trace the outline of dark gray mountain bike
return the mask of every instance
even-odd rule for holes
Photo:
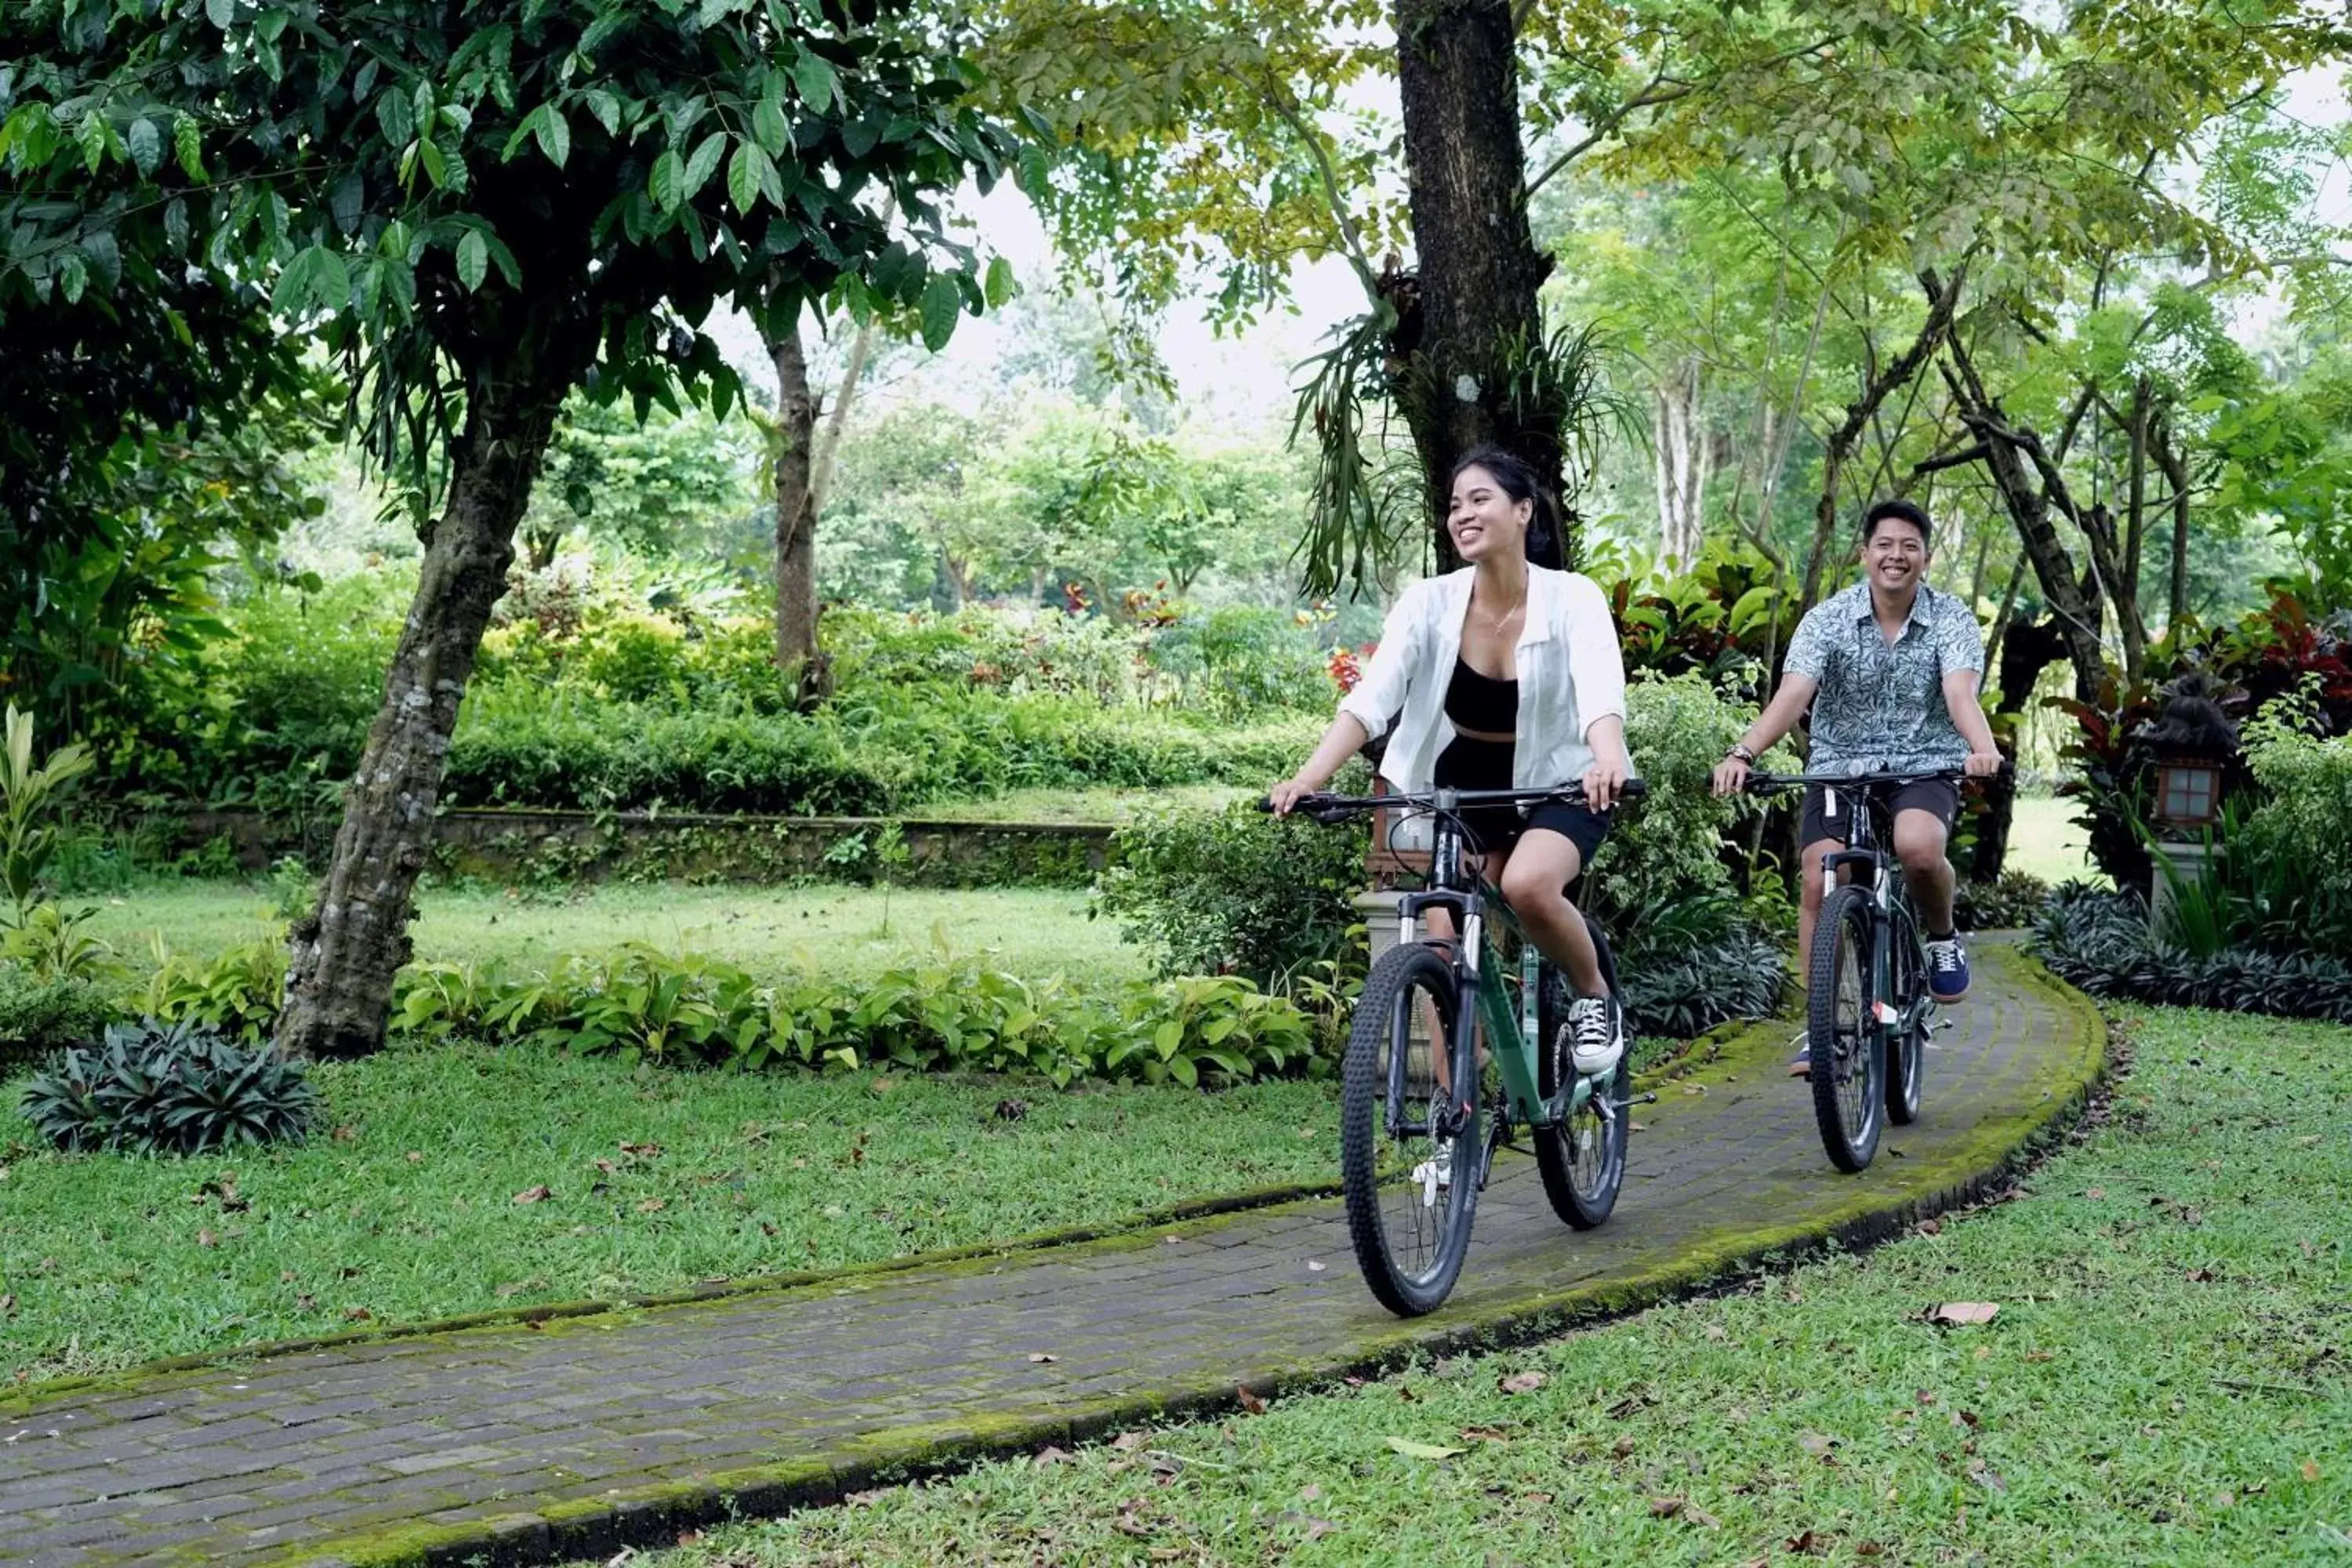
[[[1544,1189],[1557,1214],[1574,1228],[1593,1228],[1608,1219],[1623,1183],[1632,1080],[1629,1056],[1606,1074],[1585,1078],[1573,1070],[1566,1026],[1571,995],[1563,976],[1536,951],[1503,900],[1468,869],[1462,811],[1476,806],[1584,801],[1580,784],[1545,790],[1454,790],[1370,796],[1307,794],[1294,808],[1327,825],[1378,809],[1432,816],[1434,831],[1428,889],[1400,899],[1400,942],[1374,963],[1356,1007],[1343,1067],[1342,1177],[1351,1237],[1362,1273],[1376,1298],[1400,1316],[1423,1315],[1440,1305],[1453,1288],[1465,1255],[1478,1196],[1516,1121],[1529,1129]],[[1459,941],[1421,940],[1415,935],[1422,915],[1434,907],[1450,911]],[[1519,936],[1516,984],[1493,939],[1495,923]],[[1587,918],[1606,984],[1617,994],[1614,960],[1602,931]],[[1493,1071],[1484,1110],[1490,1124],[1481,1135],[1481,1044]],[[1620,792],[1628,800],[1643,792],[1637,779]]]
[[[1928,993],[1923,933],[1900,866],[1894,858],[1889,802],[1894,792],[1912,783],[1960,780],[1963,771],[1949,768],[1905,773],[1748,774],[1746,788],[1759,794],[1819,785],[1826,792],[1825,816],[1852,823],[1845,848],[1826,854],[1818,871],[1826,882],[1808,963],[1808,1055],[1817,1122],[1830,1160],[1843,1173],[1859,1173],[1874,1159],[1887,1117],[1899,1126],[1914,1122],[1921,1109],[1925,1047],[1937,1005]]]

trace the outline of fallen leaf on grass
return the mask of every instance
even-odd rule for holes
[[[2006,1481],[1995,1471],[1980,1465],[1970,1468],[1969,1477],[1995,1492],[2006,1492]]]
[[[2026,1353],[2023,1359],[2028,1363],[2047,1363],[2054,1359],[2054,1353],[2047,1351],[2033,1351]]]
[[[663,1152],[663,1146],[655,1142],[623,1142],[617,1146],[623,1154],[641,1159],[651,1159],[659,1157]]]
[[[1884,1555],[1885,1548],[1881,1544],[1874,1541],[1865,1541],[1857,1544],[1854,1550],[1857,1556],[1873,1558]]]
[[[1620,1459],[1630,1458],[1634,1451],[1635,1446],[1633,1440],[1630,1436],[1620,1438],[1612,1447],[1612,1455]]]
[[[519,1205],[536,1204],[552,1198],[554,1194],[546,1184],[538,1184],[515,1194],[510,1203]]]
[[[1034,1463],[1041,1465],[1058,1465],[1072,1462],[1075,1457],[1070,1451],[1055,1446],[1049,1446],[1034,1455]]]
[[[1265,1414],[1269,1403],[1263,1397],[1255,1394],[1244,1385],[1237,1385],[1236,1392],[1237,1400],[1245,1412],[1254,1415]]]
[[[421,1151],[409,1151],[405,1155],[406,1161],[411,1163],[421,1163],[424,1158]]]
[[[1931,1217],[1920,1222],[1916,1228],[1920,1235],[1931,1237],[1940,1234],[1942,1227],[1940,1219]]]
[[[371,1310],[364,1307],[352,1307],[345,1310],[343,1315],[344,1321],[356,1322],[371,1321],[373,1317]]]
[[[1791,1554],[1806,1555],[1826,1548],[1826,1539],[1809,1529],[1795,1537],[1788,1538],[1784,1542],[1785,1549]]]
[[[16,1297],[13,1293],[0,1296],[0,1321],[15,1315],[17,1304]]]
[[[1034,1364],[1051,1363],[1059,1360],[1056,1355],[1046,1352],[1030,1352],[1027,1357],[1029,1363]]]
[[[1727,1332],[1721,1324],[1708,1324],[1705,1331],[1705,1336],[1708,1341],[1722,1342],[1728,1339]]]
[[[504,1300],[521,1293],[548,1289],[547,1283],[543,1279],[535,1278],[528,1279],[503,1283],[496,1287],[495,1293],[499,1299]]]
[[[1430,1444],[1392,1436],[1383,1437],[1383,1442],[1393,1451],[1409,1458],[1432,1460],[1440,1460],[1456,1457],[1468,1451],[1462,1447]]]
[[[1295,1510],[1286,1510],[1276,1516],[1277,1522],[1302,1526],[1309,1542],[1319,1540],[1324,1535],[1335,1532],[1339,1527],[1331,1521]]]
[[[2306,1459],[2300,1468],[2300,1475],[2306,1483],[2315,1483],[2320,1479],[2321,1470],[2315,1461]]]
[[[885,1489],[875,1489],[865,1490],[848,1492],[843,1500],[847,1505],[856,1508],[870,1508],[880,1502],[887,1496]]]
[[[212,1248],[217,1247],[217,1238],[215,1234],[207,1228],[200,1228],[197,1237],[198,1246],[203,1248]]]
[[[681,1548],[698,1543],[703,1538],[701,1531],[689,1531],[679,1533],[675,1543]]]
[[[1808,1453],[1822,1459],[1830,1459],[1838,1440],[1832,1436],[1815,1432],[1801,1433],[1799,1439],[1801,1447]]]
[[[2189,1272],[2186,1277],[2189,1282],[2210,1282],[2217,1278],[2215,1271],[2210,1267],[2201,1267]]]
[[[666,1200],[656,1197],[642,1200],[636,1206],[636,1212],[646,1214],[657,1212],[667,1207]]]
[[[356,1126],[346,1124],[338,1126],[331,1132],[332,1141],[345,1142],[354,1141],[359,1134]]]
[[[2104,1187],[2093,1186],[2085,1190],[2083,1195],[2086,1199],[2095,1201],[2104,1199],[2106,1194]]]
[[[1498,1384],[1499,1390],[1507,1396],[1532,1392],[1545,1386],[1549,1380],[1548,1374],[1540,1371],[1530,1370],[1502,1378]]]
[[[1460,1435],[1466,1440],[1507,1443],[1512,1440],[1512,1435],[1504,1429],[1493,1426],[1475,1426],[1463,1428]]]
[[[1937,1306],[1928,1315],[1928,1321],[1940,1326],[1961,1326],[1987,1324],[1994,1320],[2000,1310],[1999,1304],[1979,1302],[1950,1302]]]

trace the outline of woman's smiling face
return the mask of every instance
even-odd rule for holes
[[[1533,500],[1514,500],[1488,469],[1475,465],[1464,469],[1454,483],[1447,521],[1448,530],[1459,557],[1474,564],[1498,552],[1508,559],[1524,553],[1527,531],[1533,510]]]

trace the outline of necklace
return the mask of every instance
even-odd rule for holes
[[[1521,614],[1525,607],[1525,602],[1523,598],[1519,603],[1512,605],[1497,616],[1489,616],[1482,617],[1490,628],[1498,632],[1514,617]]]

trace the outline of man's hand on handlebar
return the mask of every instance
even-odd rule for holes
[[[1712,777],[1714,795],[1719,797],[1739,794],[1745,787],[1750,770],[1750,763],[1735,754],[1727,754],[1715,768]]]
[[[2006,765],[2006,759],[1996,752],[1971,752],[1966,759],[1963,770],[1967,777],[1982,778],[1994,776],[2001,773]]]

